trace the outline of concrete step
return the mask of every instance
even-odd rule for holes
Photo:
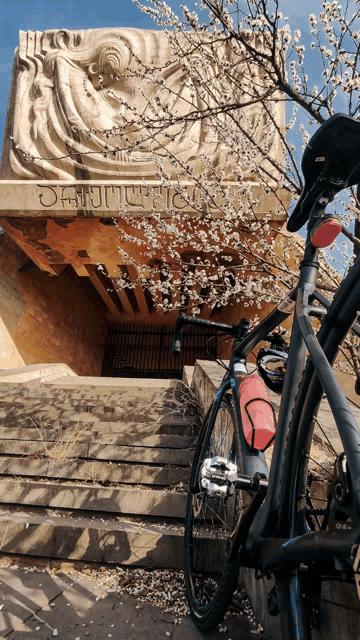
[[[2,384],[0,381],[0,402],[20,402],[27,398],[41,398],[53,400],[68,400],[85,401],[90,400],[96,403],[114,404],[121,404],[127,399],[148,404],[150,402],[156,403],[169,402],[174,402],[175,398],[181,401],[186,391],[186,387],[180,383],[169,386],[145,386],[125,385],[117,387],[106,386],[100,387],[93,385],[79,385],[74,383],[66,385],[62,383],[57,385],[53,384],[25,383],[20,384],[16,383],[12,383]]]
[[[190,421],[185,419],[176,402],[179,381],[164,380],[80,378],[63,376],[45,383],[34,378],[25,382],[0,382],[0,491],[9,510],[0,510],[0,523],[4,525],[5,536],[0,549],[5,552],[61,558],[175,568],[182,568],[182,524],[185,512],[186,492],[196,436]],[[50,517],[49,510],[58,509]]]
[[[79,400],[88,399],[106,403],[115,401],[120,403],[124,398],[135,399],[139,399],[143,398],[145,402],[154,401],[160,401],[168,398],[172,398],[177,391],[174,389],[166,389],[162,391],[157,389],[145,388],[141,388],[137,389],[132,387],[119,389],[111,389],[105,388],[100,391],[95,388],[79,388],[74,386],[70,388],[55,388],[43,385],[36,387],[25,385],[18,385],[22,388],[12,389],[7,384],[7,389],[0,388],[0,400],[2,399],[1,395],[3,392],[5,401],[7,394],[17,399],[22,398],[46,398],[55,399],[63,397]]]
[[[81,418],[74,420],[74,415],[70,421],[65,415],[58,419],[44,414],[34,422],[31,417],[18,418],[11,416],[0,422],[0,438],[8,439],[12,429],[37,431],[43,440],[53,440],[57,438],[67,438],[71,435],[74,441],[88,441],[88,436],[93,435],[93,441],[97,442],[97,435],[108,434],[110,433],[119,437],[131,436],[131,444],[135,444],[136,436],[140,447],[144,437],[155,435],[174,435],[195,437],[194,431],[191,426],[178,423],[171,424],[158,422],[151,422],[133,423],[106,421],[101,419],[90,422]],[[14,440],[19,437],[14,435]]]
[[[125,433],[134,435],[138,434],[140,439],[144,436],[157,433],[164,434],[192,435],[193,429],[191,425],[185,424],[179,419],[170,420],[160,419],[144,421],[127,421],[123,418],[115,422],[112,414],[107,416],[109,420],[104,420],[104,416],[85,412],[57,413],[45,409],[37,412],[35,418],[31,415],[13,413],[0,420],[0,431],[12,427],[38,429],[46,440],[47,433],[63,431],[65,433],[71,431],[76,439],[84,433],[99,432]]]
[[[53,399],[49,398],[43,398],[23,397],[21,401],[10,397],[0,402],[0,421],[7,420],[11,417],[35,416],[40,413],[50,417],[53,413],[54,419],[64,415],[67,420],[73,416],[78,417],[81,412],[89,419],[92,415],[100,418],[117,420],[124,419],[128,421],[147,422],[159,420],[167,420],[173,422],[184,422],[184,415],[187,416],[186,407],[178,406],[174,403],[148,402],[142,398],[135,399],[126,398],[119,400],[113,399],[111,403],[102,402],[91,399],[71,399],[58,397]]]
[[[141,434],[137,431],[132,432],[131,429],[117,432],[113,430],[109,431],[105,430],[84,430],[79,438],[79,442],[107,445],[157,447],[179,449],[187,449],[193,446],[195,437],[186,435],[156,433],[151,429],[145,431]],[[46,438],[38,429],[29,427],[5,426],[0,426],[0,442],[5,440],[36,441],[55,441],[57,437],[57,433],[55,429],[46,429]],[[71,428],[66,430],[62,438],[62,442],[73,442],[74,438]]]
[[[119,487],[99,487],[70,483],[61,484],[41,481],[36,482],[1,478],[0,483],[0,493],[2,497],[2,504],[16,504],[24,506],[33,506],[72,510],[81,510],[103,512],[109,512],[115,514],[138,515],[158,517],[183,519],[185,514],[187,494],[185,493],[139,488]]]
[[[187,466],[191,464],[193,456],[193,450],[188,450],[158,447],[129,446],[83,443],[73,443],[70,438],[65,443],[62,439],[60,443],[48,440],[27,441],[21,440],[0,440],[0,455],[40,456],[60,454],[61,450],[66,453],[68,458],[82,458],[96,460],[123,462],[134,462],[166,465],[164,464]]]
[[[7,382],[0,376],[0,392],[4,392],[17,393],[23,390],[31,390],[35,392],[38,390],[47,390],[55,392],[57,390],[76,390],[91,391],[96,394],[105,393],[121,393],[125,391],[131,392],[135,394],[140,390],[161,393],[166,393],[182,385],[178,380],[135,379],[97,378],[83,378],[76,376],[67,378],[59,378],[57,381],[53,380],[41,382],[37,379],[34,380],[14,382],[10,381]]]
[[[5,553],[62,559],[82,560],[91,562],[110,563],[157,568],[168,568],[179,569],[183,568],[183,529],[181,525],[170,525],[165,521],[160,521],[156,524],[138,520],[110,518],[104,514],[97,517],[90,517],[68,514],[54,513],[47,515],[44,509],[22,509],[17,506],[16,511],[0,510],[0,525],[2,533],[1,551]]]
[[[65,385],[73,386],[73,384],[80,385],[85,385],[99,387],[106,387],[110,386],[115,388],[128,387],[136,387],[143,388],[148,387],[152,389],[156,388],[165,389],[173,387],[177,385],[180,381],[173,379],[139,378],[125,378],[103,377],[77,376],[73,378],[71,376],[65,383]],[[58,380],[53,379],[45,384],[49,385],[58,385],[63,386],[63,378],[59,378]]]
[[[55,460],[43,458],[37,458],[5,455],[0,457],[0,475],[24,477],[40,477],[79,480],[94,482],[104,482],[134,484],[142,484],[166,486],[175,486],[181,482],[187,482],[189,477],[189,468],[183,467],[123,463],[79,460]]]
[[[28,390],[24,390],[20,395],[9,394],[0,396],[0,408],[5,409],[13,405],[19,407],[29,407],[45,405],[54,405],[60,407],[64,406],[70,408],[77,406],[92,409],[104,410],[104,408],[109,407],[123,410],[141,410],[145,408],[152,413],[163,413],[166,411],[174,411],[178,404],[182,404],[172,398],[166,399],[161,395],[154,393],[131,395],[126,393],[122,394],[107,394],[97,396],[93,394],[87,394],[80,392],[76,393],[69,390],[62,390],[57,393],[51,392],[32,392]]]
[[[164,519],[158,518],[156,522],[146,518],[116,517],[112,518],[101,512],[96,516],[91,517],[85,512],[75,513],[54,511],[47,513],[45,509],[37,508],[10,507],[6,510],[0,510],[0,526],[3,533],[1,551],[6,554],[27,555],[59,559],[80,560],[86,562],[110,563],[144,567],[182,569],[184,565],[183,548],[183,524],[177,521],[170,523]],[[213,569],[213,561],[217,562],[219,569],[223,563],[225,549],[215,535],[213,539],[208,540],[207,551]]]
[[[141,434],[158,432],[167,433],[192,434],[195,429],[193,418],[172,412],[154,413],[147,412],[145,408],[141,410],[121,410],[109,408],[100,408],[93,409],[74,406],[63,406],[63,408],[48,404],[31,407],[27,406],[22,408],[16,407],[0,408],[0,426],[8,427],[10,426],[44,428],[50,427],[55,428],[72,429],[77,432],[84,429],[102,431],[125,431],[133,432],[137,431]]]
[[[136,378],[123,378],[105,377],[79,376],[64,363],[51,363],[47,364],[28,365],[13,369],[0,369],[0,384],[26,383],[38,385],[44,383],[51,383],[58,384],[63,382],[67,384],[75,381],[79,384],[102,386],[140,386],[163,387],[170,386],[178,381],[170,379]]]

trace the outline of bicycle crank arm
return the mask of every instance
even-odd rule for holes
[[[241,561],[244,566],[255,567],[254,561],[251,561],[251,553],[248,557],[245,548],[248,533],[254,518],[266,495],[268,483],[265,475],[257,472],[252,479],[245,476],[241,477],[247,480],[251,480],[253,491],[257,491],[250,505],[245,509],[234,530],[230,535],[227,541],[227,553],[230,562],[236,562],[239,558],[240,551],[241,553]],[[239,484],[243,480],[239,478]]]
[[[261,489],[262,490],[267,489],[268,483],[267,479],[262,477],[257,477],[261,474],[256,474],[253,478],[243,475],[239,475],[235,481],[234,484],[237,489],[250,491],[257,492]]]

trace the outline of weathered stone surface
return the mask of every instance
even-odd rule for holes
[[[192,380],[194,371],[194,366],[184,366],[183,369],[182,382],[189,387],[191,387]]]
[[[203,360],[197,360],[193,372],[191,385],[193,389],[195,389],[198,395],[203,408],[205,412],[215,396],[217,390],[221,383],[224,376],[224,370],[217,363]]]
[[[0,570],[0,581],[4,585],[0,592],[4,607],[0,613],[0,635],[11,640],[22,640],[28,638],[32,640],[49,640],[56,629],[61,640],[67,638],[71,640],[77,637],[83,640],[99,640],[120,639],[153,640],[166,639],[170,636],[174,640],[203,640],[204,636],[187,615],[180,617],[181,624],[176,624],[180,611],[175,614],[164,613],[161,575],[156,572],[152,573],[156,587],[151,594],[145,586],[142,592],[146,599],[153,596],[158,606],[143,601],[124,593],[118,593],[116,588],[120,577],[114,568],[108,566],[107,581],[103,584],[103,574],[99,573],[87,575],[88,568],[81,570],[82,563],[66,563],[59,560],[51,560],[48,565],[56,567],[56,573],[38,570],[32,571],[14,566],[7,566]],[[256,623],[251,623],[246,615],[232,615],[226,619],[227,634],[225,638],[253,640]],[[221,640],[225,635],[216,629],[206,634],[207,640]],[[115,592],[109,591],[109,587],[114,582]],[[38,559],[35,566],[44,564]],[[74,564],[80,571],[74,571]],[[184,601],[180,596],[179,605]],[[20,557],[15,556],[16,563]],[[170,583],[167,592],[172,588]]]
[[[173,448],[111,445],[80,443],[73,443],[69,434],[67,441],[61,440],[62,445],[67,450],[69,458],[84,458],[108,461],[139,462],[156,464],[186,465],[190,465],[193,457],[193,450],[171,449]],[[0,432],[0,455],[28,455],[32,456],[47,455],[54,455],[54,441],[40,439],[36,441],[29,440],[1,439],[1,429]]]
[[[53,378],[59,379],[61,377],[78,377],[74,371],[64,363],[51,363],[49,364],[39,364],[7,368],[3,370],[0,370],[0,387],[2,383],[25,383],[35,379],[38,383],[48,382]],[[9,388],[10,392],[15,389],[20,391],[22,394],[26,393],[26,388],[22,385],[19,387],[15,386]]]
[[[47,441],[40,438],[38,441],[18,440],[12,438],[12,439],[0,439],[0,454],[5,455],[13,454],[20,455],[35,456],[46,455],[54,447],[54,441]],[[74,457],[88,457],[89,444],[84,443],[78,444],[73,444],[69,438],[68,442],[69,448],[69,454]],[[1,429],[0,431],[0,438],[1,438]]]
[[[65,29],[40,32],[20,32],[20,44],[16,55],[12,107],[7,124],[13,136],[6,144],[2,174],[3,178],[75,180],[117,180],[127,178],[155,177],[158,170],[151,151],[162,153],[166,149],[196,170],[200,164],[200,155],[204,153],[231,174],[231,167],[221,140],[208,130],[206,121],[195,122],[173,138],[158,133],[155,141],[147,139],[139,125],[141,116],[153,113],[165,82],[171,96],[171,110],[174,115],[185,116],[193,111],[193,92],[197,93],[197,88],[184,82],[184,72],[174,57],[169,39],[163,31],[115,28],[71,31]],[[100,208],[100,189],[96,186],[75,194],[71,191],[62,195],[64,206],[75,209],[83,208],[89,214]],[[144,68],[157,69],[157,82],[150,81],[148,72],[139,82],[139,76]],[[130,205],[140,197],[130,180],[127,199]],[[235,66],[237,61],[230,48],[224,47],[222,54]],[[204,71],[215,74],[215,67],[211,72],[211,62],[198,57],[197,65],[204,63]],[[49,206],[54,197],[51,192],[42,199]],[[261,84],[259,72],[254,68],[253,72]],[[279,121],[284,110],[279,102]],[[203,34],[204,45],[206,49],[208,36]],[[188,34],[184,38],[184,45],[192,36]],[[201,102],[200,94],[194,98]]]
[[[81,436],[81,442],[86,443],[125,446],[130,445],[135,447],[139,446],[181,449],[187,449],[194,444],[194,437],[185,435],[155,434],[147,435],[144,433],[139,436],[139,432],[131,433],[115,433],[104,429],[103,431],[85,431]],[[0,441],[5,440],[37,441],[44,442],[44,437],[37,429],[13,427],[9,426],[0,428]],[[45,442],[53,442],[56,438],[55,431],[47,433]],[[72,442],[72,434],[70,429],[69,433],[64,435],[63,442]]]
[[[0,335],[4,358],[0,363],[0,369],[22,369],[22,364],[31,366],[40,363],[64,363],[76,373],[83,375],[100,375],[107,330],[109,322],[105,316],[106,307],[87,279],[80,279],[70,266],[67,270],[66,263],[61,266],[62,271],[49,267],[52,274],[59,273],[55,278],[41,271],[34,265],[27,270],[27,256],[7,234],[3,233],[0,237],[0,316],[7,330]],[[41,251],[33,249],[39,257],[43,254],[46,265],[51,263]],[[5,379],[1,375],[0,384]]]
[[[168,486],[188,479],[189,470],[183,467],[172,467],[150,466],[121,463],[115,463],[96,460],[92,461],[87,461],[67,459],[62,460],[44,459],[35,459],[28,457],[8,457],[4,455],[0,457],[0,474],[6,475],[29,476],[74,479],[98,482],[106,482],[140,484],[151,484]]]
[[[170,468],[125,464],[114,464],[97,461],[62,460],[43,460],[28,458],[17,458],[2,456],[0,460],[0,474],[23,476],[33,476],[55,478],[77,479],[98,482],[106,482],[140,484],[171,485],[180,481],[186,481],[190,472],[184,468]]]
[[[122,562],[144,566],[181,567],[179,556],[175,549],[183,530],[166,528],[169,518],[180,520],[184,518],[186,494],[178,491],[164,491],[164,487],[181,489],[187,485],[193,452],[188,448],[195,443],[186,424],[137,423],[125,420],[117,422],[113,412],[107,413],[105,409],[115,409],[107,404],[112,400],[121,407],[136,408],[148,415],[152,399],[164,404],[162,393],[173,395],[173,382],[166,381],[152,385],[146,380],[143,389],[139,380],[119,382],[117,388],[77,385],[75,375],[72,384],[62,388],[61,383],[43,385],[37,382],[0,384],[0,491],[8,508],[8,520],[4,524],[6,534],[0,550],[15,553],[68,559],[72,558],[103,562]],[[78,431],[78,418],[90,420],[83,430]],[[60,509],[52,518],[47,518],[48,509]],[[136,523],[123,523],[124,517],[136,517]],[[82,516],[90,511],[97,515],[91,520]],[[18,513],[20,507],[32,510],[31,514]],[[85,405],[93,407],[93,414],[83,409]],[[112,520],[104,521],[104,513],[111,514]],[[98,418],[103,414],[112,421],[106,422]],[[37,418],[38,429],[31,420],[31,415]],[[64,510],[74,516],[64,519]],[[160,526],[146,524],[149,518]],[[176,540],[170,536],[173,529],[176,533]]]
[[[108,488],[103,488],[80,485],[61,485],[48,482],[26,482],[19,480],[0,479],[0,491],[3,503],[66,509],[76,509],[124,514],[160,516],[171,518],[181,518],[185,517],[186,493],[170,493],[166,491],[160,491],[125,488],[118,489],[114,487]]]
[[[72,250],[71,236],[82,226],[100,229],[102,218],[121,218],[120,211],[125,208],[134,217],[150,215],[152,210],[161,213],[163,218],[170,217],[169,209],[200,218],[196,203],[200,197],[200,189],[195,189],[193,183],[184,180],[183,185],[186,190],[187,201],[178,195],[175,181],[165,188],[160,181],[147,180],[145,186],[143,181],[135,178],[130,180],[104,181],[90,181],[84,182],[44,180],[33,181],[9,180],[0,180],[0,216],[13,227],[12,234],[17,237],[16,230],[20,231],[27,237],[28,243],[38,250],[44,249],[51,250],[51,246],[44,246],[44,241],[52,235],[68,239],[68,246],[63,248],[66,253]],[[259,201],[254,207],[254,211],[260,220],[268,211],[277,209],[279,197],[286,202],[288,195],[284,190],[279,189],[276,196],[264,195],[263,190],[257,182],[250,183],[253,198]],[[232,199],[236,207],[242,196],[238,182],[227,182],[227,186],[232,189]],[[48,255],[49,262],[53,264],[66,262],[66,256],[52,248],[52,253]],[[91,261],[87,249],[77,250],[77,257],[83,259],[85,264]],[[84,221],[84,213],[90,210],[101,220],[91,223],[88,218]],[[221,198],[218,194],[213,213],[215,217],[220,214],[222,203]],[[65,216],[68,226],[57,228],[49,225],[47,219],[53,219],[52,225],[57,225],[58,220],[62,221]],[[31,229],[29,220],[26,224],[22,217],[27,214],[32,216]],[[103,227],[101,231],[105,234]]]
[[[6,567],[0,567],[0,598],[2,606],[0,613],[0,638],[7,638],[11,632],[12,628],[16,629],[17,633],[25,636],[30,632],[34,639],[37,635],[35,629],[38,623],[29,628],[26,624],[31,618],[35,621],[35,615],[45,610],[50,611],[53,609],[49,604],[60,596],[63,590],[61,584],[57,584],[49,575],[42,573],[25,573],[21,574]],[[11,634],[13,638],[17,636]]]
[[[7,427],[13,425],[21,418],[21,428],[34,427],[34,417],[36,417],[36,426],[41,426],[45,439],[57,426],[60,421],[62,426],[65,431],[76,428],[77,433],[89,431],[102,433],[112,431],[118,433],[125,431],[129,434],[174,433],[181,435],[192,435],[191,425],[184,424],[177,415],[174,420],[171,413],[158,411],[150,413],[138,406],[134,409],[128,407],[122,408],[103,406],[94,406],[87,404],[78,407],[75,401],[64,405],[52,405],[49,401],[43,405],[41,399],[31,403],[26,397],[23,403],[14,402],[13,408],[0,405],[0,419],[2,419],[2,426]]]
[[[32,476],[47,476],[49,461],[47,460],[39,460],[28,458],[17,458],[2,456],[0,458],[0,474],[5,475]]]
[[[159,404],[152,407],[145,397],[143,403],[137,399],[119,401],[115,401],[111,404],[106,404],[89,399],[82,399],[66,401],[66,397],[61,393],[57,399],[43,399],[39,397],[31,398],[24,394],[23,398],[15,396],[13,403],[0,402],[0,417],[3,426],[14,425],[21,418],[21,427],[34,427],[34,420],[47,431],[55,428],[60,420],[64,429],[75,428],[74,422],[79,423],[79,430],[106,431],[124,431],[126,424],[128,433],[134,432],[153,433],[157,432],[187,434],[192,430],[177,413]]]
[[[149,484],[168,486],[181,481],[186,481],[189,476],[189,470],[182,468],[171,468],[129,464],[123,463],[119,464],[96,461],[63,461],[49,460],[48,466],[44,472],[39,460],[39,475],[56,478],[81,479],[96,482],[104,482],[108,481],[116,483]],[[36,461],[31,461],[31,475],[35,475]],[[7,467],[10,473],[20,473],[11,471],[12,467],[11,461],[7,460]],[[0,472],[1,470],[3,460],[0,460]]]
[[[128,447],[124,446],[109,446],[96,444],[98,445],[89,445],[88,457],[94,459],[135,462],[141,462],[178,465],[190,465],[193,457],[193,450],[185,451],[180,449],[148,448],[139,446],[137,447],[132,446]]]
[[[24,365],[24,361],[20,354],[12,337],[2,318],[0,316],[0,367],[4,368],[20,366]]]
[[[21,640],[28,637],[32,640],[53,640],[53,632],[57,633],[59,638],[73,640],[77,638],[103,640],[134,637],[138,640],[152,640],[167,639],[166,633],[171,634],[174,627],[173,623],[161,620],[161,609],[144,602],[139,610],[136,598],[131,598],[125,594],[107,593],[106,587],[100,585],[96,578],[65,571],[58,575],[43,573],[28,574],[26,570],[6,569],[0,577],[9,587],[2,595],[4,608],[0,613],[0,636],[9,640]],[[193,640],[190,627],[186,636],[187,640]],[[54,598],[49,599],[56,587],[58,592]],[[218,640],[217,636],[210,635],[209,640]],[[248,624],[243,627],[250,633]],[[248,640],[248,636],[243,636],[243,640]]]
[[[153,390],[155,389],[166,390],[171,389],[178,384],[178,380],[168,379],[138,378],[123,378],[103,377],[79,376],[75,379],[68,382],[69,383],[61,381],[60,387],[73,389],[74,387],[79,388],[82,386],[100,392],[102,388],[106,389],[110,388],[120,390],[124,388],[130,391],[130,388],[140,390],[138,389],[144,390],[149,388]],[[52,386],[49,387],[45,384],[41,386],[47,388],[51,388],[59,386],[55,380],[48,383]]]
[[[182,531],[147,525],[143,526],[132,523],[94,518],[50,517],[43,515],[25,512],[9,513],[0,512],[0,523],[4,532],[2,538],[1,551],[10,553],[89,561],[154,567],[183,568],[183,554]]]
[[[165,399],[161,390],[142,389],[133,387],[130,390],[121,388],[110,390],[105,389],[98,391],[95,389],[89,389],[82,387],[77,389],[75,384],[72,388],[65,388],[60,384],[55,387],[39,388],[35,386],[31,386],[22,390],[21,397],[34,398],[38,398],[55,400],[60,397],[66,398],[67,404],[74,400],[78,403],[82,400],[94,400],[94,406],[97,400],[102,405],[111,405],[138,404],[142,398],[151,408],[151,403],[156,402],[160,405],[164,404]]]

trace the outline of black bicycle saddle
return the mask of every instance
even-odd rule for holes
[[[309,218],[313,204],[324,188],[328,187],[334,191],[333,196],[346,187],[360,183],[360,122],[344,114],[336,114],[322,124],[310,140],[304,152],[301,165],[305,183],[301,196],[287,222],[287,229],[291,232],[296,232],[306,223]],[[322,182],[317,182],[320,177]]]

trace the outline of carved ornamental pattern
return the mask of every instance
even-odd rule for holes
[[[158,105],[162,78],[169,90],[168,106],[172,114],[185,115],[193,109],[194,87],[190,89],[186,80],[186,72],[179,61],[171,61],[171,52],[166,34],[160,31],[118,28],[81,31],[20,32],[20,44],[15,63],[2,173],[2,179],[91,180],[108,180],[134,178],[155,178],[157,170],[153,152],[165,156],[172,154],[195,169],[202,153],[225,166],[226,151],[207,127],[206,122],[197,122],[171,130],[172,136],[158,134],[155,140],[136,147],[141,136],[138,115],[144,116]],[[157,69],[157,83],[151,80],[151,69]],[[129,118],[132,108],[135,115],[132,122]],[[109,134],[116,127],[117,136]]]

